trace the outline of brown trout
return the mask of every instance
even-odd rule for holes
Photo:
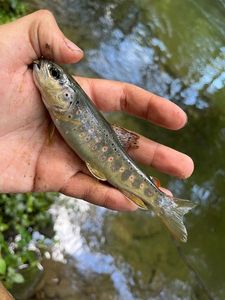
[[[169,229],[175,238],[183,242],[187,242],[187,232],[183,222],[183,217],[189,210],[195,206],[191,201],[168,196],[159,189],[152,178],[144,174],[126,152],[126,148],[135,143],[137,136],[119,127],[110,125],[76,81],[59,66],[53,62],[43,59],[34,61],[33,71],[34,81],[39,89],[44,103],[56,127],[66,142],[86,164],[91,174],[100,180],[106,180],[125,195],[143,209],[152,209],[155,213]]]

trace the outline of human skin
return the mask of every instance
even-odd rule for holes
[[[39,93],[34,83],[30,66],[34,60],[43,56],[58,63],[77,63],[83,56],[83,52],[75,45],[65,37],[58,27],[53,15],[48,10],[41,10],[10,23],[0,26],[0,110],[1,114],[0,123],[0,192],[5,193],[57,191],[73,197],[85,199],[89,202],[115,210],[126,211],[136,210],[136,205],[132,203],[119,191],[93,178],[87,170],[85,165],[78,157],[65,143],[56,131],[50,143],[49,138],[50,118],[43,104]],[[168,129],[175,130],[182,128],[187,122],[186,114],[177,106],[171,102],[131,84],[106,80],[77,77],[75,78],[101,111],[125,111]],[[150,140],[141,136],[138,143],[139,148],[128,151],[132,158],[146,165],[154,167],[160,171],[183,179],[189,177],[193,171],[193,163],[190,157],[175,150]]]
[[[14,300],[14,299],[9,292],[8,293],[0,281],[0,299],[3,300]]]

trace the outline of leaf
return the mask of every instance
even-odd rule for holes
[[[0,223],[0,230],[1,232],[7,230],[9,228],[8,224],[2,223]]]
[[[6,272],[6,263],[4,259],[2,258],[0,258],[0,274],[4,275]]]
[[[21,274],[17,273],[16,272],[13,278],[13,282],[16,283],[23,283],[24,282],[24,278]]]

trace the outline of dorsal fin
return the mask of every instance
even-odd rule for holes
[[[138,135],[127,130],[114,124],[113,123],[112,128],[116,134],[121,144],[125,150],[127,150],[131,148],[138,148],[138,146],[137,142],[139,138],[139,136]]]

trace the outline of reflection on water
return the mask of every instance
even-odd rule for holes
[[[112,255],[106,245],[108,237],[104,231],[104,221],[108,213],[106,209],[93,207],[82,201],[78,201],[67,197],[61,196],[59,202],[55,203],[50,210],[54,220],[54,227],[56,234],[55,238],[58,242],[54,247],[52,251],[52,260],[64,263],[73,263],[79,276],[84,277],[103,276],[108,275],[112,284],[114,297],[111,299],[126,299],[128,300],[143,299],[142,295],[138,293],[137,296],[132,290],[137,283],[133,269],[124,260]],[[191,287],[186,283],[176,278],[172,283],[166,284],[163,274],[155,274],[152,275],[151,282],[149,282],[151,298],[152,300],[177,299],[183,295],[183,299],[189,299],[191,292]],[[53,274],[48,275],[48,277],[52,276],[51,280],[58,284],[60,271],[65,266],[61,265]],[[49,295],[49,278],[47,281],[47,295]],[[141,282],[141,271],[138,272],[139,280]],[[55,290],[55,286],[53,283],[50,289]],[[51,264],[48,264],[48,269],[52,268]],[[55,297],[61,296],[59,292]],[[118,214],[113,213],[114,217]],[[167,295],[171,295],[169,299]]]
[[[225,262],[223,258],[225,251],[225,222],[223,216],[225,212],[225,161],[224,157],[225,139],[225,30],[224,22],[225,8],[225,0],[186,0],[141,0],[137,1],[117,0],[76,1],[68,0],[41,1],[33,0],[28,3],[34,8],[49,8],[55,13],[57,20],[66,34],[85,50],[85,59],[77,65],[70,67],[70,71],[79,74],[126,81],[130,82],[167,97],[184,108],[189,117],[189,125],[178,133],[160,129],[141,120],[120,113],[108,115],[109,119],[151,138],[188,153],[195,160],[196,170],[190,180],[182,181],[157,173],[154,169],[144,168],[148,173],[156,175],[178,196],[195,200],[200,204],[186,219],[190,236],[188,245],[182,245],[180,254],[166,232],[155,218],[148,214],[140,212],[129,214],[114,213],[79,202],[61,200],[52,207],[52,213],[55,219],[55,228],[59,242],[53,252],[53,258],[64,262],[63,267],[68,273],[73,272],[80,275],[73,279],[78,285],[80,276],[86,284],[87,293],[81,284],[80,291],[80,299],[101,299],[106,291],[109,299],[225,299]],[[73,290],[72,280],[64,272],[68,285],[67,290]],[[75,272],[70,266],[76,266]]]
[[[116,266],[113,256],[98,250],[100,244],[104,243],[104,236],[102,236],[102,228],[106,211],[104,208],[95,209],[94,207],[90,207],[87,203],[80,201],[78,203],[74,203],[75,199],[66,198],[62,197],[62,201],[54,205],[51,210],[55,223],[56,238],[59,242],[53,250],[53,259],[58,260],[58,259],[62,260],[62,253],[65,251],[67,255],[69,255],[75,259],[78,270],[85,275],[87,273],[102,274],[106,274],[110,275],[114,287],[121,299],[134,299],[129,289],[127,279],[123,273],[126,269],[125,264],[121,270]],[[86,231],[90,238],[88,244],[84,237]],[[129,281],[132,281],[130,277]]]

